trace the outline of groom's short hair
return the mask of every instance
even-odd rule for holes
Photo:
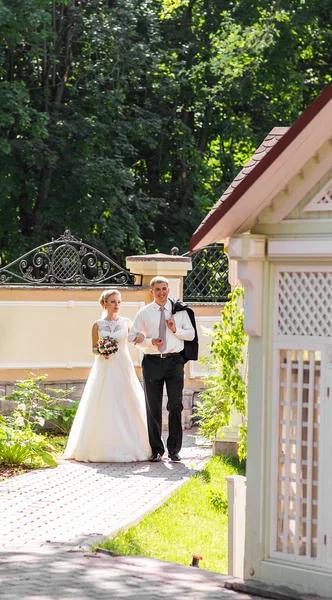
[[[169,286],[169,282],[168,281],[165,277],[161,276],[155,276],[150,282],[150,287],[152,287],[155,285],[153,284],[162,283],[166,283],[168,287]]]

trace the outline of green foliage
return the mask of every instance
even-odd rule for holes
[[[243,328],[243,288],[236,288],[229,296],[229,300],[222,312],[220,322],[215,324],[211,333],[210,356],[200,359],[208,368],[208,372],[203,378],[206,388],[200,395],[200,399],[195,410],[196,415],[199,419],[199,433],[213,440],[223,427],[230,427],[232,411],[236,410],[243,416],[243,423],[240,429],[241,441],[239,449],[239,458],[244,459],[246,455],[246,425],[247,403],[246,365],[247,355],[247,337]]]
[[[80,401],[71,401],[70,399],[71,405],[69,406],[57,405],[53,406],[50,410],[50,421],[62,434],[68,435],[71,429],[77,410]]]
[[[209,498],[210,496],[210,501],[213,507],[218,511],[224,512],[227,513],[228,509],[228,503],[227,499],[224,494],[219,493],[221,492],[215,491],[210,491]]]
[[[239,429],[240,441],[238,448],[238,454],[239,458],[241,461],[246,459],[247,453],[247,415],[246,413],[242,415],[243,417],[243,421],[240,425]]]
[[[78,402],[71,401],[68,397],[74,389],[66,390],[54,388],[48,388],[42,389],[41,385],[48,375],[41,375],[37,376],[31,373],[31,377],[15,383],[13,390],[11,394],[3,398],[4,400],[13,401],[17,403],[16,407],[6,419],[9,425],[32,429],[34,431],[40,432],[44,426],[46,421],[50,422],[54,426],[63,433],[68,434],[78,407]],[[60,405],[61,401],[71,402],[70,406]]]
[[[100,544],[99,546],[123,555],[139,555],[186,565],[191,563],[193,552],[203,555],[202,568],[221,573],[227,573],[227,540],[228,536],[227,485],[224,477],[235,474],[244,474],[243,469],[237,460],[221,456],[214,456],[205,467],[203,471],[197,473],[185,484],[165,503],[157,510],[147,516],[137,525]]]
[[[68,407],[57,404],[63,400],[68,401],[67,395],[73,390],[51,389],[47,388],[43,391],[41,385],[47,376],[43,375],[37,376],[32,373],[29,378],[15,383],[12,393],[2,399],[16,402],[16,406],[9,416],[0,418],[0,463],[8,465],[19,464],[26,464],[37,465],[43,462],[51,466],[56,466],[57,462],[54,458],[54,449],[45,435],[41,435],[40,432],[44,426],[46,421],[53,422],[62,433],[69,433],[77,408],[78,402],[74,402]],[[52,394],[47,393],[49,390]]]
[[[275,2],[239,0],[230,3],[223,0],[121,0],[81,0],[0,0],[0,243],[2,264],[62,233],[66,228],[120,261],[127,255],[147,251],[168,251],[174,245],[185,251],[193,231],[272,127],[291,124],[331,79],[332,35],[329,0]]]
[[[61,458],[63,455],[67,444],[68,436],[63,434],[56,434],[49,432],[47,432],[47,440],[54,450],[54,455],[55,459]]]
[[[53,450],[52,446],[48,442],[43,435],[38,434],[28,427],[24,427],[8,425],[5,418],[1,417],[0,420],[0,463],[7,465],[29,464],[33,466],[38,466],[42,462],[50,466],[57,466],[57,462],[48,450]]]

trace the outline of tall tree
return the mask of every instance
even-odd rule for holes
[[[192,232],[263,138],[274,125],[290,125],[329,81],[332,55],[331,10],[328,0],[278,0],[274,3],[263,0],[148,0],[0,0],[0,254],[4,262],[61,233],[66,228],[123,262],[125,254],[158,250],[167,252],[175,244],[184,252]]]

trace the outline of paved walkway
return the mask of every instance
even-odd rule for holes
[[[181,453],[183,459],[181,463],[172,463],[166,459],[159,463],[78,463],[74,461],[61,461],[56,469],[42,469],[30,472],[8,480],[0,484],[0,503],[2,515],[0,533],[0,551],[10,549],[23,550],[40,548],[47,544],[56,544],[64,548],[89,547],[94,540],[114,533],[123,527],[138,522],[145,514],[161,505],[170,495],[196,472],[202,468],[211,455],[211,448],[197,444],[193,433],[187,432],[184,437],[184,446]]]
[[[34,471],[0,483],[0,599],[5,600],[49,600],[123,598],[169,599],[178,598],[219,600],[232,598],[239,600],[251,597],[224,589],[225,577],[210,572],[149,559],[124,557],[114,558],[101,553],[94,555],[86,551],[91,545],[105,536],[113,534],[124,527],[137,522],[146,514],[159,506],[197,471],[202,469],[211,455],[211,448],[200,444],[192,430],[185,435],[181,463],[171,463],[167,459],[159,463],[99,463],[91,464],[61,461],[58,468]]]

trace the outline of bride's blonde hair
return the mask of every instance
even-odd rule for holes
[[[101,295],[99,299],[99,302],[102,307],[104,307],[105,302],[107,302],[108,297],[113,295],[116,294],[120,295],[121,298],[121,293],[116,289],[110,289],[108,290],[104,290]]]

